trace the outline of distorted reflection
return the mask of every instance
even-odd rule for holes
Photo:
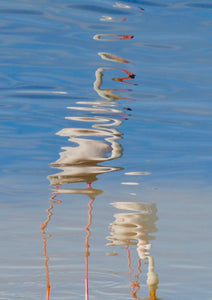
[[[121,110],[118,110],[110,107],[116,107],[116,105],[101,102],[77,102],[77,104],[86,104],[91,105],[89,104],[94,104],[94,106],[92,107],[77,107],[79,106],[66,107],[69,109],[81,111],[85,111],[93,113],[91,114],[98,113],[107,114],[111,115],[112,114],[117,115],[118,118],[122,112]],[[103,107],[101,106],[110,106],[109,108]],[[66,117],[67,119],[70,117]]]
[[[68,136],[70,142],[71,142],[78,146],[61,147],[62,151],[59,159],[52,163],[53,167],[63,171],[63,172],[54,174],[47,177],[50,181],[51,185],[85,182],[89,185],[94,181],[97,180],[97,175],[114,171],[120,170],[120,168],[107,166],[98,165],[98,163],[112,160],[121,156],[123,151],[121,145],[116,141],[121,138],[121,133],[113,126],[117,126],[122,122],[119,120],[115,120],[111,118],[85,118],[70,117],[71,120],[89,122],[99,121],[92,126],[92,129],[80,128],[66,128],[57,133],[59,136]],[[103,140],[89,139],[89,137],[103,137]],[[102,121],[102,124],[97,123]],[[80,135],[84,138],[79,138]]]
[[[115,79],[115,76],[112,80],[125,83],[127,84],[136,85],[136,83],[134,83],[126,81],[127,80],[134,79],[135,77],[135,75],[130,72],[126,71],[128,70],[120,69],[116,69],[119,70],[120,70],[126,73],[128,76],[120,77],[116,77]]]
[[[114,81],[124,82],[123,83],[135,85],[136,84],[126,81],[127,80],[131,80],[135,78],[135,75],[132,73],[124,69],[108,68],[98,68],[95,73],[96,79],[93,86],[95,91],[97,92],[99,96],[110,101],[113,101],[118,99],[133,100],[133,99],[128,98],[119,96],[113,93],[115,91],[131,91],[128,89],[102,89],[101,86],[103,81],[102,79],[104,70],[119,70],[123,72],[128,75],[128,76],[113,78]]]
[[[128,20],[126,18],[118,19],[118,20],[113,17],[109,16],[102,16],[102,18],[100,18],[100,21],[111,22],[122,22]]]
[[[131,6],[123,4],[119,2],[117,2],[112,6],[115,7],[127,9],[130,9],[131,7]]]
[[[115,5],[112,6],[115,7],[123,9],[132,9],[132,6],[126,5],[122,3],[118,2],[116,2]],[[144,9],[143,8],[133,7],[135,8],[141,10],[139,11],[144,11]]]
[[[93,189],[89,184],[86,189],[64,189],[60,188],[60,185],[57,185],[53,191],[53,195],[50,199],[50,205],[48,209],[45,211],[48,213],[47,217],[45,221],[41,223],[40,228],[41,233],[42,237],[43,251],[44,263],[46,274],[46,300],[50,300],[50,288],[49,269],[48,264],[49,258],[47,254],[47,239],[51,237],[52,236],[45,231],[50,221],[53,214],[52,211],[53,207],[57,204],[59,204],[62,202],[60,200],[56,199],[57,196],[64,193],[67,194],[78,194],[87,195],[90,199],[88,203],[88,221],[86,226],[85,227],[86,234],[84,242],[85,252],[84,251],[85,267],[85,300],[88,300],[88,256],[90,255],[89,250],[89,237],[91,233],[90,234],[89,226],[91,225],[92,219],[91,210],[92,212],[92,204],[95,199],[96,196],[102,193],[102,190],[97,189]]]
[[[157,209],[155,204],[149,203],[121,202],[116,202],[111,205],[119,209],[131,211],[137,211],[132,213],[119,213],[114,215],[115,220],[111,223],[109,228],[111,231],[110,236],[107,237],[108,242],[107,246],[115,246],[124,245],[127,252],[128,265],[129,271],[129,277],[131,288],[131,297],[134,299],[139,299],[136,294],[140,290],[140,285],[138,281],[139,274],[141,273],[141,260],[148,260],[148,264],[147,283],[149,290],[149,300],[156,300],[156,292],[158,285],[159,280],[157,275],[154,270],[154,259],[150,256],[149,251],[151,248],[150,240],[152,240],[156,237],[149,235],[157,230],[155,223],[158,219],[156,215]],[[137,245],[138,263],[137,269],[138,273],[133,276],[133,270],[131,267],[131,262],[129,245]]]
[[[40,228],[42,239],[44,263],[46,274],[46,300],[49,300],[50,294],[50,284],[49,273],[49,269],[48,264],[49,258],[47,254],[47,239],[52,236],[46,232],[45,229],[46,229],[48,224],[51,219],[52,214],[53,216],[52,210],[54,206],[55,205],[61,203],[61,201],[56,199],[56,194],[54,194],[50,199],[50,205],[48,209],[45,211],[48,213],[47,217],[45,221],[41,223]]]
[[[121,182],[122,185],[139,185],[139,183],[137,182]]]
[[[91,124],[90,128],[83,127],[65,128],[59,131],[56,135],[69,137],[69,142],[75,146],[63,147],[59,157],[51,166],[61,172],[47,176],[51,185],[56,187],[53,190],[53,196],[65,194],[70,194],[85,195],[89,197],[88,208],[88,222],[85,227],[86,235],[84,243],[85,249],[84,257],[85,261],[85,299],[88,299],[88,269],[89,241],[90,231],[92,204],[96,196],[102,193],[101,190],[92,188],[91,184],[96,181],[99,174],[117,171],[123,168],[120,167],[97,165],[101,163],[119,158],[122,154],[123,150],[118,141],[122,136],[118,128],[127,114],[123,114],[123,111],[115,108],[116,104],[101,101],[87,102],[76,102],[81,106],[67,107],[73,112],[77,110],[84,111],[95,114],[94,116],[75,116],[65,117],[70,121],[87,124]],[[42,234],[43,234],[52,214],[53,203],[48,210],[48,220],[41,224]],[[47,264],[48,258],[46,252],[46,239],[43,238],[44,247],[44,251],[46,274],[49,273]],[[75,188],[67,186],[63,187],[65,184],[86,183],[86,188]],[[50,288],[49,279],[49,275],[46,275],[46,282],[47,287],[46,298],[48,300]],[[109,117],[109,114],[114,115],[113,117]]]
[[[148,172],[126,172],[125,175],[129,175],[132,176],[130,175],[135,176],[141,176],[142,174],[142,176],[146,175],[150,175],[152,173]]]
[[[114,55],[110,53],[104,52],[98,52],[98,55],[104,60],[112,61],[113,62],[126,63],[130,63],[130,62],[124,59]]]
[[[77,194],[86,195],[89,197],[88,208],[88,213],[87,211],[88,219],[87,224],[84,228],[86,235],[84,241],[84,246],[85,250],[84,254],[85,268],[85,300],[88,300],[89,294],[88,275],[88,258],[90,254],[89,249],[90,245],[89,244],[89,238],[91,234],[91,232],[89,228],[92,222],[92,204],[94,201],[96,196],[97,196],[102,193],[102,190],[90,188],[92,187],[88,184],[86,189],[69,189],[63,189],[59,187],[57,187],[54,191],[54,193],[63,194],[63,193],[68,194]]]
[[[135,36],[131,35],[126,35],[110,34],[96,34],[98,35],[94,35],[93,39],[95,40],[106,41],[111,41],[122,40],[131,39]],[[107,38],[107,37],[111,37],[112,38]]]
[[[100,163],[108,162],[121,157],[123,152],[122,147],[118,141],[122,138],[122,134],[118,129],[122,122],[128,118],[129,114],[120,109],[118,104],[113,100],[122,99],[133,100],[113,93],[117,91],[124,92],[131,91],[128,89],[117,89],[111,88],[105,89],[101,88],[103,73],[106,70],[111,70],[121,72],[121,77],[113,77],[112,80],[123,84],[136,85],[131,81],[135,78],[134,74],[124,69],[116,68],[100,68],[95,71],[95,79],[93,87],[101,99],[97,101],[78,101],[72,106],[66,107],[71,112],[71,116],[67,116],[66,119],[72,122],[76,122],[76,126],[61,129],[57,134],[62,137],[68,137],[68,141],[70,142],[70,146],[62,147],[57,160],[50,165],[59,172],[47,176],[51,186],[54,186],[51,201],[55,200],[56,196],[64,194],[73,194],[89,196],[88,209],[88,219],[87,224],[84,228],[86,232],[84,244],[85,250],[84,254],[85,264],[85,299],[88,300],[88,265],[89,247],[90,227],[92,220],[92,204],[97,196],[103,191],[92,187],[92,183],[98,179],[98,175],[121,170],[121,167],[111,166],[104,166]],[[45,299],[49,299],[50,286],[49,282],[48,257],[46,251],[46,244],[45,229],[52,215],[52,210],[54,203],[59,203],[59,201],[52,203],[47,210],[48,213],[47,220],[41,224],[40,229],[43,236],[43,255],[45,259],[47,295]],[[104,34],[98,34],[93,37],[94,40],[107,41],[115,41],[132,39],[134,35]],[[121,63],[129,63],[129,61],[114,55],[107,52],[99,52],[100,57],[104,60]],[[102,21],[114,22],[119,21],[125,21],[126,17],[118,20],[108,16],[103,16]],[[85,187],[73,187],[73,184],[80,184],[85,183]],[[124,107],[124,110],[131,110],[131,107]],[[143,248],[139,244],[138,249]],[[80,111],[81,115],[77,116]]]

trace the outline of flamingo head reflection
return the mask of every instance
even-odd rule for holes
[[[98,94],[101,97],[107,99],[107,100],[112,101],[119,99],[132,100],[132,99],[125,98],[117,95],[112,92],[117,91],[129,91],[129,89],[102,89],[101,87],[102,83],[102,79],[104,70],[108,69],[112,69],[110,68],[98,68],[95,73],[96,80],[95,80],[93,85],[94,89]],[[127,76],[118,78],[113,78],[114,81],[124,82],[125,83],[135,85],[134,83],[130,83],[125,81],[125,79],[132,79],[136,76],[124,69],[117,69],[119,68],[113,70],[119,70],[127,74]]]

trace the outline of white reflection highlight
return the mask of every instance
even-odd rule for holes
[[[66,94],[64,95],[69,94],[67,92],[63,91],[52,91],[53,94]]]
[[[112,6],[114,7],[126,9],[130,9],[131,7],[131,6],[123,4],[119,2],[116,2],[115,5]]]
[[[130,63],[130,62],[120,57],[114,55],[110,53],[104,52],[98,52],[98,55],[104,60],[115,62],[122,63]]]
[[[131,185],[132,186],[139,185],[139,183],[135,182],[121,182],[122,185]]]
[[[134,176],[151,175],[150,174],[152,173],[148,172],[126,172],[125,175]]]
[[[94,113],[109,113],[107,114],[114,113],[122,113],[122,111],[120,110],[110,108],[106,108],[90,107],[75,107],[71,106],[73,107],[66,107],[69,109],[82,111],[86,111]]]
[[[128,20],[126,18],[118,19],[118,20],[113,17],[109,16],[102,16],[102,18],[100,18],[100,21],[107,22],[122,22]]]

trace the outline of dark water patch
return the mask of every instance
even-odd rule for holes
[[[156,44],[150,43],[141,43],[140,42],[141,48],[143,44],[143,47],[147,48],[156,49],[156,51],[159,49],[166,51],[168,50],[172,50],[174,51],[179,50],[182,48],[179,46],[177,46],[165,44],[158,44],[154,43]]]
[[[0,14],[6,14],[4,15],[8,14],[11,15],[9,14],[25,15],[42,15],[44,14],[40,11],[33,10],[19,9],[0,9]]]
[[[158,2],[149,1],[143,0],[145,1],[137,0],[124,0],[121,2],[127,2],[129,4],[140,4],[141,6],[143,5],[155,7],[168,7],[169,5],[164,3]]]
[[[199,2],[195,3],[197,2],[193,3],[187,3],[186,5],[187,7],[198,8],[208,9],[212,9],[212,3],[207,3]]]
[[[106,31],[114,29],[114,26],[109,26],[108,24],[106,25],[93,24],[88,26],[89,29],[98,31],[99,30],[108,30]]]

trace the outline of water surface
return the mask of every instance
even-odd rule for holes
[[[210,274],[212,269],[210,232],[211,224],[211,104],[211,4],[206,1],[97,1],[12,1],[1,1],[0,8],[1,69],[0,73],[1,121],[1,227],[0,299],[168,299],[212,299]]]

